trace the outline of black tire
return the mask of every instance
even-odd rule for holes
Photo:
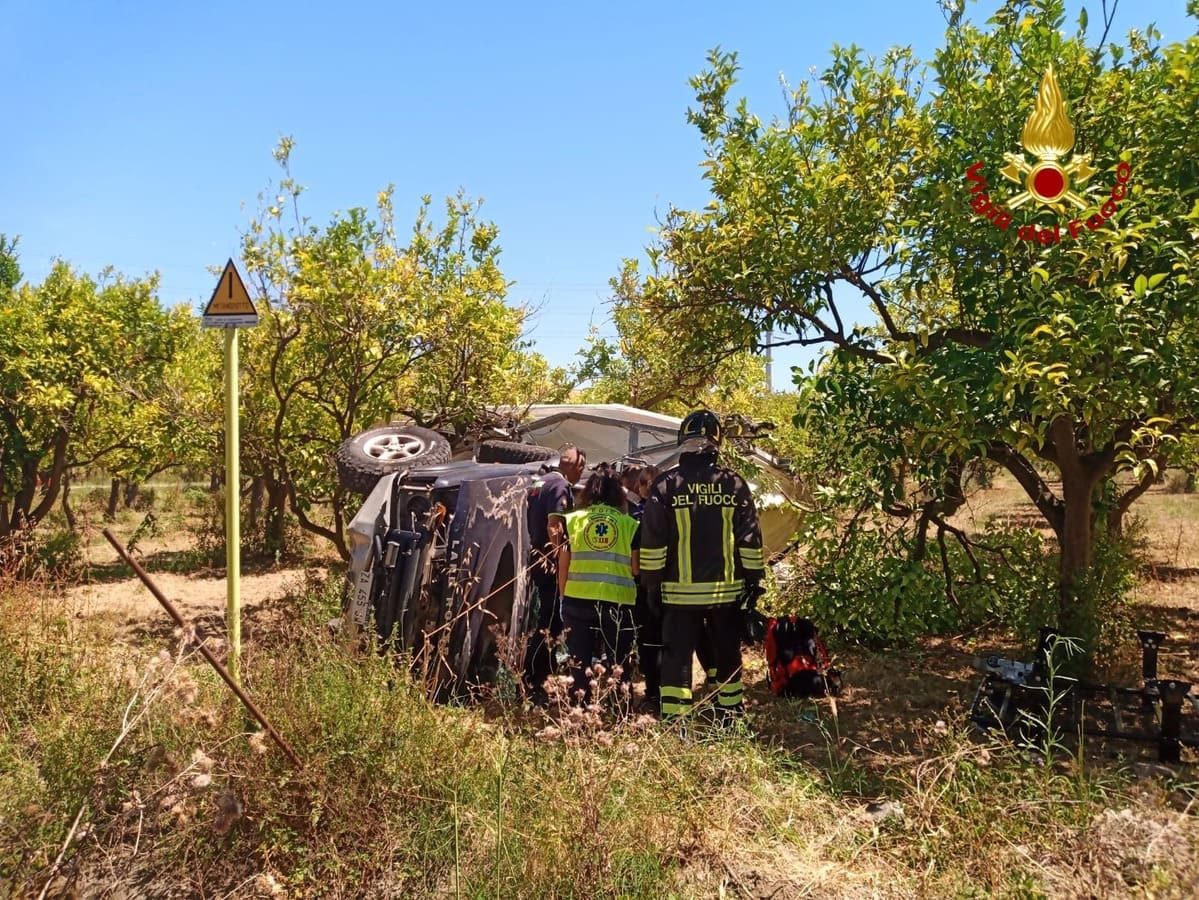
[[[476,461],[482,463],[526,463],[550,460],[557,455],[556,451],[549,448],[528,444],[498,440],[490,440],[482,442],[478,447],[476,454]]]
[[[417,465],[438,465],[449,461],[451,457],[450,444],[443,436],[432,430],[410,425],[389,425],[365,431],[343,442],[335,454],[340,483],[344,489],[366,495],[373,489],[380,477]]]

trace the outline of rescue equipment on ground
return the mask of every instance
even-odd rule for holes
[[[831,667],[829,654],[813,622],[806,618],[792,615],[767,619],[765,642],[765,653],[772,693],[778,696],[795,697],[815,697],[840,694],[842,686],[840,671]]]

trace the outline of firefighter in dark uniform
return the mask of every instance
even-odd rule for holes
[[[651,488],[642,517],[640,565],[649,605],[662,609],[661,711],[664,718],[688,716],[692,706],[692,655],[706,627],[711,637],[715,658],[718,720],[727,720],[742,711],[741,651],[740,646],[742,608],[752,609],[761,591],[764,561],[758,515],[746,482],[737,474],[716,464],[722,429],[716,416],[707,410],[690,413],[679,426],[678,443],[683,450],[678,466],[657,479]]]

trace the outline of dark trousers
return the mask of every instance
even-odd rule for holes
[[[718,721],[741,713],[743,691],[741,677],[740,627],[741,613],[735,604],[701,607],[665,604],[662,623],[663,643],[661,666],[661,709],[663,717],[677,717],[690,715],[693,706],[692,685],[692,656],[706,632],[710,639],[716,673],[716,712]]]
[[[575,698],[590,699],[590,678],[585,671],[597,660],[602,661],[609,671],[615,666],[622,666],[621,680],[627,682],[632,678],[628,663],[636,632],[632,606],[601,601],[594,601],[565,597],[562,602],[562,614],[567,633],[567,645],[571,658],[571,672],[574,679],[573,691]]]
[[[696,641],[695,654],[705,674],[707,683],[712,684],[716,683],[718,673],[717,668],[717,656],[713,634],[713,627],[705,615],[705,626],[701,631]]]
[[[545,681],[552,672],[554,646],[563,629],[561,605],[557,593],[556,581],[534,581],[534,590],[537,612],[537,628],[530,636],[525,655],[525,669],[524,678],[526,689],[535,691],[542,689]]]
[[[637,625],[637,648],[639,667],[645,681],[645,697],[656,704],[659,700],[660,678],[660,663],[662,639],[662,616],[651,613],[646,602],[644,589],[639,587],[637,597],[637,604],[634,610],[634,618]]]

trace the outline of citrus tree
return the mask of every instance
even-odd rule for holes
[[[550,385],[554,379],[542,360],[524,353],[520,341],[524,313],[505,304],[507,284],[499,268],[498,228],[479,217],[479,203],[461,195],[447,200],[444,222],[433,222],[430,197],[424,197],[409,236],[396,230],[391,188],[378,193],[374,213],[360,207],[334,215],[326,226],[314,225],[298,212],[302,188],[290,175],[291,140],[285,138],[274,153],[284,175],[245,234],[242,251],[249,276],[261,298],[260,324],[246,333],[243,393],[246,425],[243,435],[246,475],[262,479],[266,492],[265,551],[285,549],[285,512],[294,514],[303,528],[330,541],[348,559],[344,533],[349,498],[338,482],[332,455],[344,440],[399,413],[423,425],[463,433],[472,417],[490,402],[520,400],[530,387],[510,381],[524,372]]]
[[[185,442],[193,423],[174,418],[179,410],[168,410],[168,376],[184,336],[198,332],[189,312],[167,313],[157,301],[157,277],[130,279],[106,270],[97,280],[78,273],[64,262],[56,263],[41,285],[21,284],[0,290],[0,416],[5,424],[0,452],[0,539],[37,524],[54,506],[71,471],[97,466],[136,479],[180,461],[169,449],[171,441]],[[190,404],[204,387],[187,384]]]
[[[962,2],[948,4],[946,40],[927,66],[903,48],[872,59],[853,47],[834,47],[831,64],[812,81],[789,89],[786,114],[768,123],[731,98],[737,71],[736,55],[714,51],[709,68],[694,80],[698,103],[690,115],[704,142],[711,204],[699,210],[672,210],[652,255],[656,266],[642,302],[692,357],[721,355],[774,329],[829,350],[823,371],[802,383],[811,410],[844,420],[845,446],[874,466],[868,483],[882,503],[898,502],[912,481],[924,488],[908,511],[939,527],[962,500],[961,475],[971,461],[987,458],[1012,473],[1055,534],[1060,548],[1059,621],[1076,633],[1086,631],[1086,581],[1104,523],[1114,527],[1199,415],[1199,316],[1194,285],[1199,217],[1199,133],[1191,123],[1199,101],[1199,39],[1162,46],[1152,27],[1109,42],[1110,17],[1095,41],[1084,11],[1069,32],[1060,0],[1009,0],[983,25],[968,20]],[[1116,482],[1120,473],[1131,473],[1132,487]]]
[[[681,415],[702,405],[722,411],[751,414],[746,401],[770,393],[765,376],[765,359],[741,345],[706,347],[703,353],[691,353],[686,344],[679,344],[670,330],[678,323],[658,318],[656,307],[647,300],[645,283],[635,260],[625,260],[617,277],[611,279],[611,318],[617,334],[614,339],[602,337],[593,328],[572,371],[580,399],[589,402],[626,404],[645,409]]]

